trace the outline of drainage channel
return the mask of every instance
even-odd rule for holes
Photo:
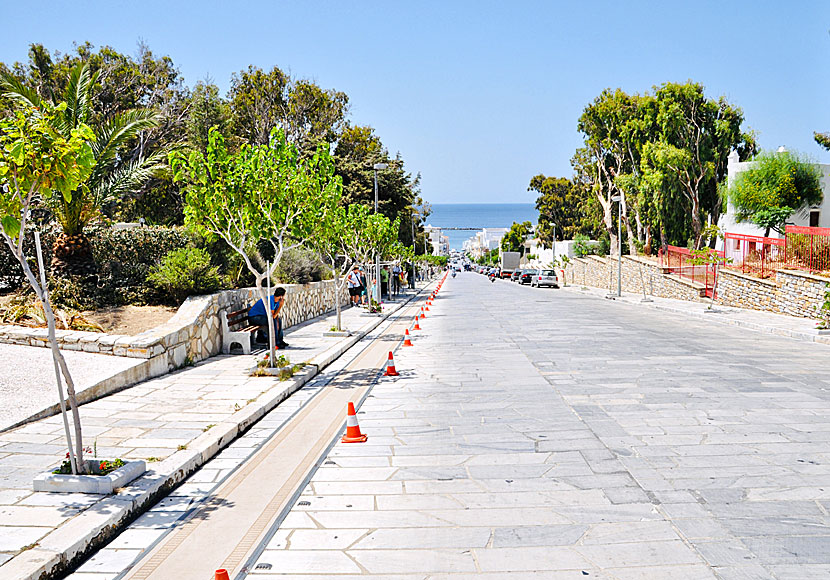
[[[168,522],[160,534],[142,546],[131,542],[127,545],[137,557],[124,561],[124,568],[113,580],[164,578],[176,577],[180,580],[210,577],[198,564],[200,551],[209,554],[233,538],[241,538],[221,564],[209,564],[240,571],[237,578],[244,578],[256,558],[273,535],[332,446],[343,426],[342,414],[345,400],[351,400],[359,407],[380,375],[378,368],[379,354],[394,348],[400,341],[389,342],[388,337],[393,331],[402,332],[413,305],[404,305],[348,351],[351,356],[342,356],[288,399],[267,414],[244,435],[227,447],[164,499],[136,521],[155,518],[162,524]],[[242,508],[245,503],[259,515],[221,537],[209,532],[212,523],[223,517],[233,517],[231,507]],[[198,482],[200,473],[214,465],[221,466],[225,472],[219,480],[209,485],[192,485],[192,489],[177,495],[193,481]],[[305,452],[288,458],[285,449],[292,439],[296,442],[316,440]],[[268,464],[296,465],[289,474],[282,468],[282,485],[273,486],[276,480]],[[245,480],[264,476],[276,493],[270,494],[268,485],[253,489]],[[313,437],[314,424],[323,422],[328,425],[321,436]]]

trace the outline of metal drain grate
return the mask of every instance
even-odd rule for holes
[[[268,570],[272,569],[272,565],[269,563],[260,563],[255,566],[255,569],[260,570]]]
[[[302,500],[304,501],[299,501],[298,504],[300,506],[310,506],[310,501]]]

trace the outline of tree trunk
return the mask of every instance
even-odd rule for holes
[[[53,242],[51,267],[52,271],[60,275],[88,276],[97,273],[97,266],[94,260],[91,244],[85,233],[81,232],[73,235],[61,234]]]
[[[339,293],[341,289],[340,275],[338,270],[335,273],[335,289],[334,296],[336,315],[336,331],[342,331],[341,313],[342,309],[341,304],[339,300]]]
[[[256,276],[256,284],[257,292],[265,307],[266,315],[268,319],[269,337],[269,366],[273,368],[276,364],[275,360],[276,356],[275,339],[275,327],[273,315],[270,306],[270,299],[265,288],[263,288],[262,283],[264,276]]]
[[[82,430],[74,383],[62,353],[58,346],[56,338],[56,324],[53,310],[45,288],[41,287],[33,273],[25,257],[13,252],[21,266],[28,281],[35,292],[43,307],[47,323],[48,336],[53,359],[57,364],[66,383],[67,391],[67,398],[72,416],[75,436],[75,449],[76,469],[78,474],[85,474],[85,464],[83,458],[83,443]],[[60,382],[60,376],[56,376],[56,380]]]

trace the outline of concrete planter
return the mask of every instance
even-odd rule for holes
[[[342,330],[340,331],[327,331],[323,333],[323,337],[335,337],[342,338],[352,336],[353,332],[346,330]]]
[[[830,329],[815,329],[815,333],[819,336],[830,336]]]
[[[72,493],[111,494],[115,488],[123,487],[146,472],[146,463],[142,459],[129,462],[106,475],[70,475],[56,474],[49,472],[38,475],[33,482],[33,491]],[[101,460],[85,460],[86,467],[97,465]]]

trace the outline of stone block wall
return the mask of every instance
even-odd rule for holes
[[[170,320],[162,325],[133,336],[116,335],[88,332],[57,330],[57,338],[61,349],[83,351],[149,360],[151,377],[182,366],[186,361],[197,362],[221,352],[221,336],[220,311],[235,311],[250,305],[257,299],[255,287],[224,291],[210,295],[189,297]],[[286,328],[322,315],[334,308],[335,284],[332,280],[303,285],[285,285],[287,300],[281,315]],[[0,342],[48,347],[47,329],[13,326],[0,326]],[[340,304],[345,305],[349,300],[345,286],[339,294]]]
[[[773,278],[761,279],[730,269],[721,269],[718,285],[719,301],[725,305],[730,306],[766,311],[800,317],[817,319],[824,300],[824,293],[830,283],[830,278],[815,275],[795,270],[778,270]]]
[[[684,300],[699,300],[705,291],[702,284],[670,274],[656,262],[647,258],[628,256],[623,256],[621,281],[622,291],[632,293],[643,293],[643,284],[647,295]],[[616,292],[618,264],[616,257],[585,256],[587,257],[572,259],[565,270],[565,278],[568,284],[579,285],[607,289],[611,292]]]

